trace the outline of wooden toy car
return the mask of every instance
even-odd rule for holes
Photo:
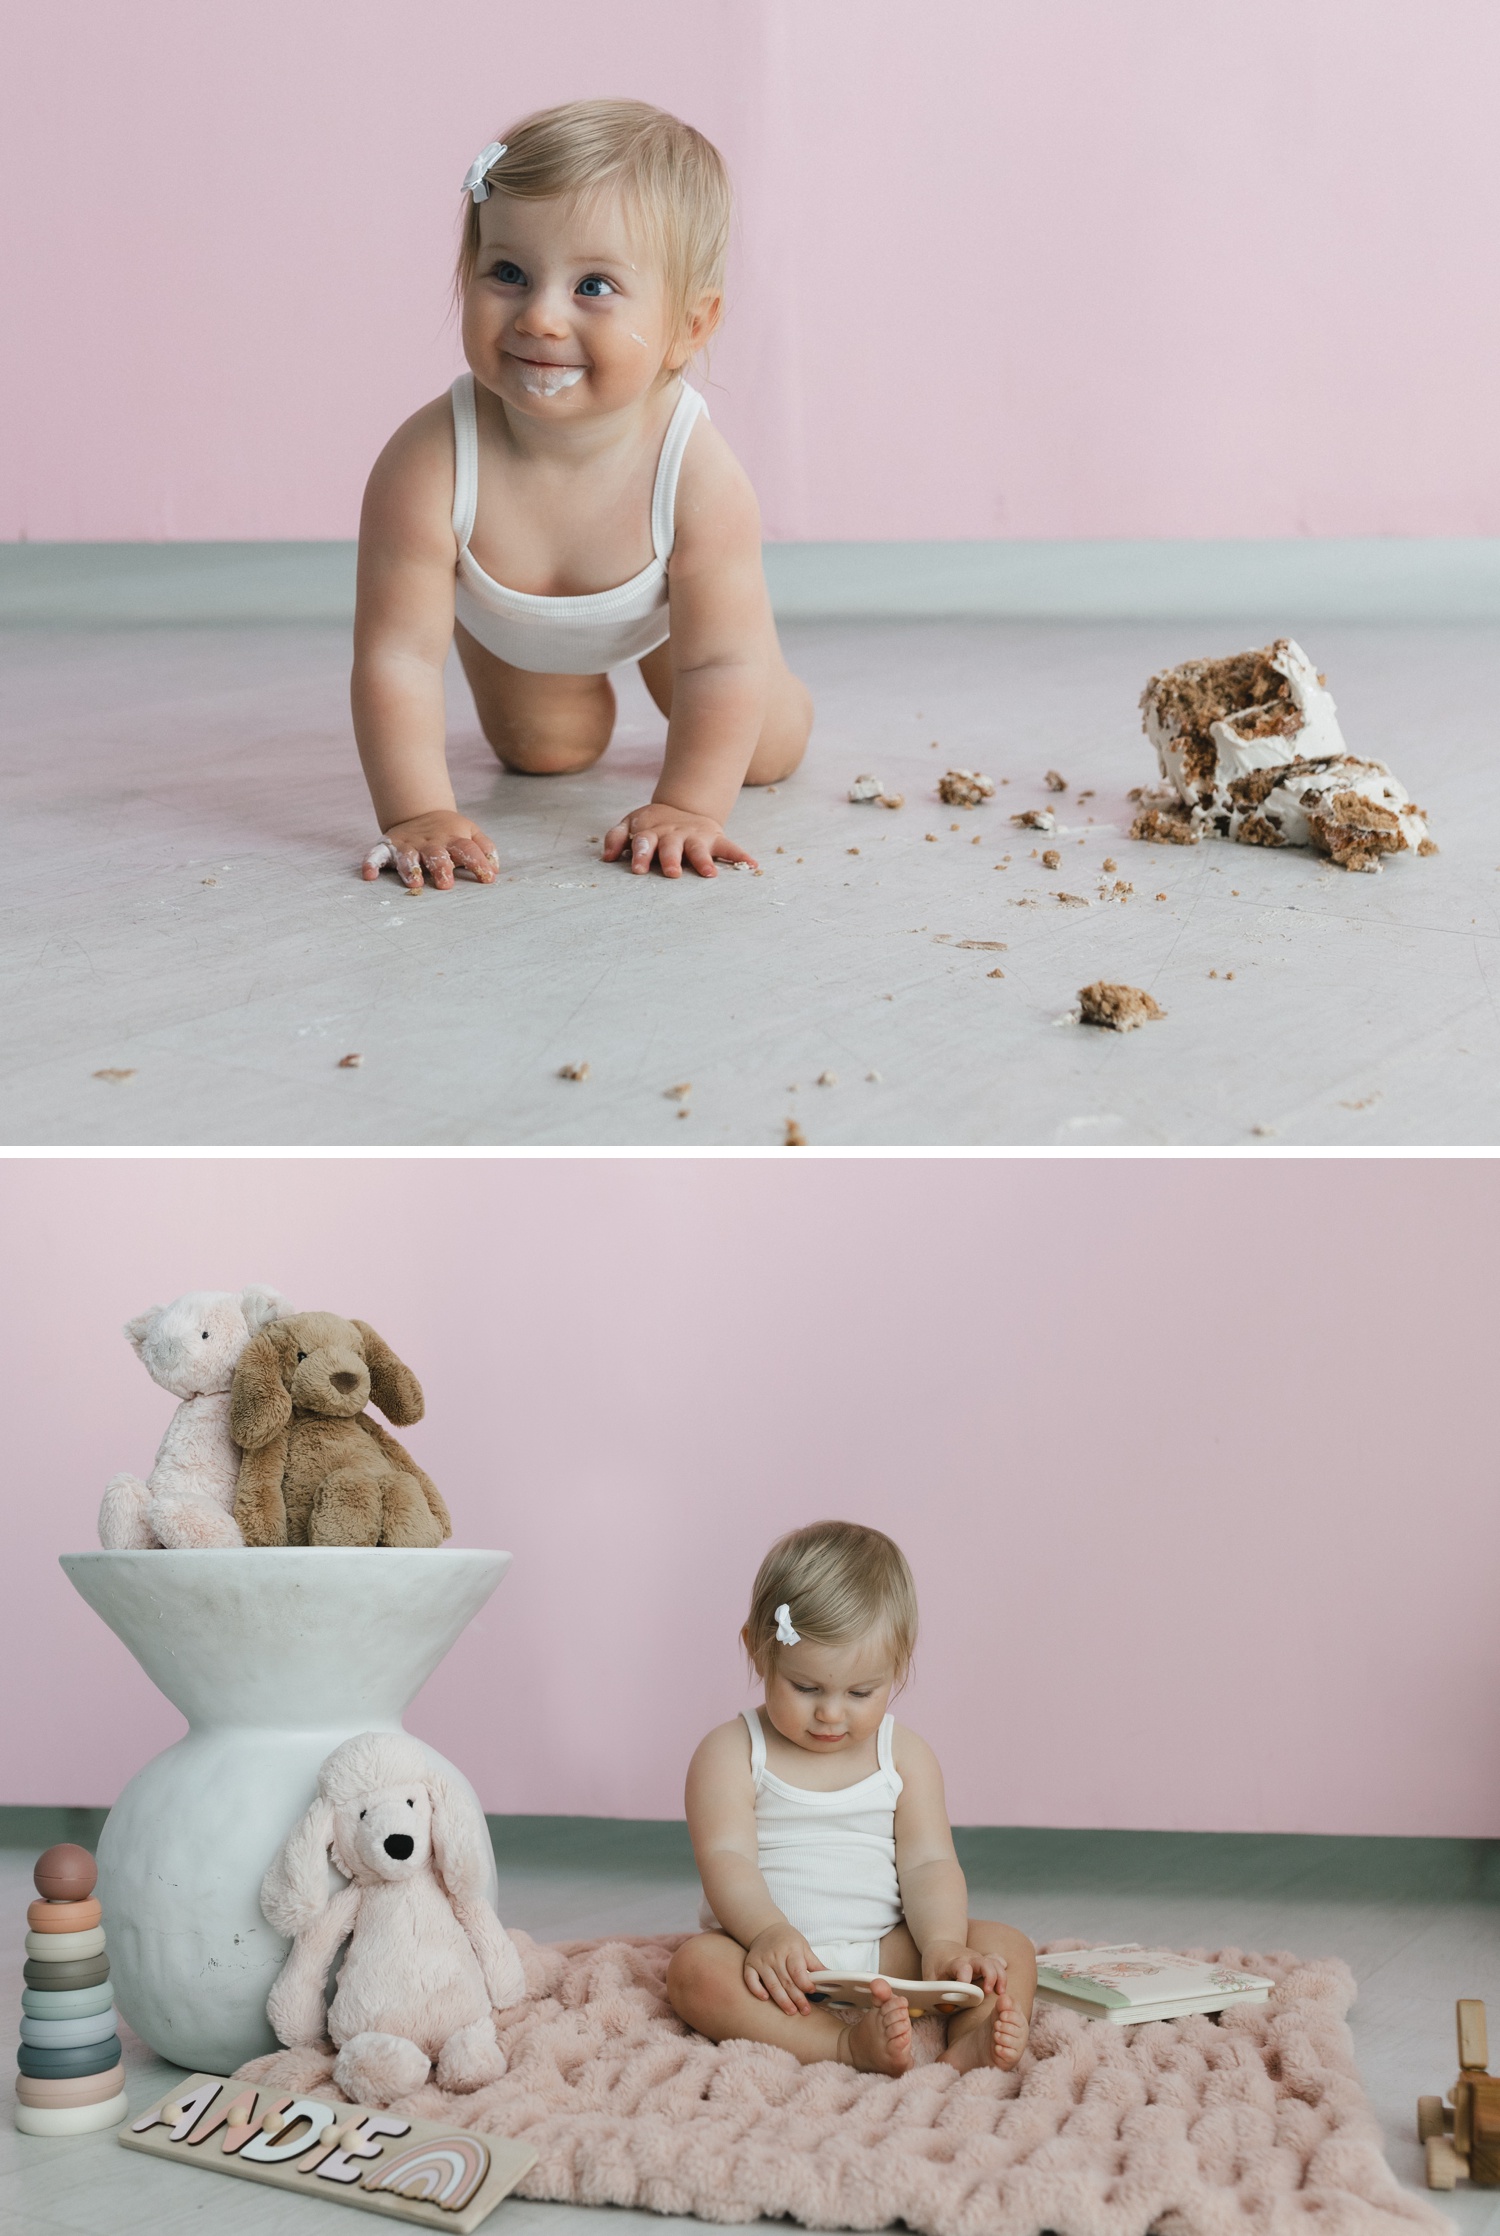
[[[1485,2010],[1482,2001],[1467,1999],[1457,2002],[1457,2029],[1460,2072],[1445,2104],[1438,2096],[1422,2096],[1417,2105],[1417,2133],[1426,2148],[1426,2184],[1433,2190],[1452,2190],[1462,2173],[1476,2186],[1500,2186],[1500,2077],[1489,2076]]]

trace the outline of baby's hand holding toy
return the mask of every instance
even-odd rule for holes
[[[1005,1983],[1007,1969],[1004,1960],[996,1954],[971,1948],[955,1941],[937,1941],[922,1951],[922,1974],[925,1979],[950,1979],[978,1984],[987,1995],[998,1993]]]
[[[743,1977],[751,1993],[762,2000],[771,2000],[788,2015],[806,2014],[811,2007],[812,1974],[819,1968],[819,1961],[804,1937],[784,1921],[756,1935],[746,1952]]]
[[[685,860],[702,877],[716,877],[716,860],[757,868],[754,858],[725,835],[721,825],[710,816],[675,807],[665,802],[654,802],[616,823],[606,835],[602,859],[609,863],[621,858],[628,845],[630,868],[634,874],[648,873],[654,855],[663,876],[680,877]]]
[[[481,883],[494,882],[498,869],[498,853],[487,835],[472,821],[456,811],[442,810],[412,817],[390,826],[364,857],[361,874],[367,882],[377,879],[383,867],[392,866],[409,894],[423,890],[424,870],[436,890],[451,890],[459,870]]]

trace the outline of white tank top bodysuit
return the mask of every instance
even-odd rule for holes
[[[675,540],[675,498],[682,457],[694,425],[708,411],[701,394],[684,383],[660,451],[650,511],[654,558],[637,576],[610,590],[578,596],[549,596],[517,592],[496,582],[478,566],[470,550],[478,493],[478,448],[473,376],[466,371],[451,388],[455,438],[454,530],[459,546],[455,595],[456,618],[481,644],[510,665],[539,673],[596,674],[640,657],[666,641],[670,632],[667,565]]]
[[[764,1732],[756,1711],[741,1711],[750,1733],[759,1866],[773,1901],[819,1956],[825,1969],[873,1973],[880,1969],[880,1940],[902,1920],[893,1815],[904,1784],[893,1762],[894,1716],[884,1716],[877,1737],[878,1769],[865,1778],[839,1790],[821,1791],[790,1785],[768,1770]],[[705,1898],[700,1917],[706,1929],[718,1924]]]

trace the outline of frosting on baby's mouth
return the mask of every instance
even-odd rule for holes
[[[531,394],[547,397],[553,396],[569,388],[581,378],[585,368],[578,366],[536,364],[517,359],[517,364],[522,384]]]

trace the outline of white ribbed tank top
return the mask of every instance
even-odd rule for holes
[[[477,424],[472,373],[465,372],[451,386],[456,451],[453,526],[459,547],[455,601],[456,619],[485,647],[510,665],[539,673],[594,674],[638,658],[665,642],[670,632],[667,569],[675,538],[675,497],[683,453],[699,415],[708,416],[703,396],[685,383],[662,444],[650,509],[654,558],[638,575],[613,589],[579,596],[545,596],[514,591],[496,582],[480,568],[470,551],[478,494]]]
[[[741,1711],[750,1734],[759,1866],[773,1901],[823,1960],[825,1969],[875,1971],[879,1966],[879,1943],[902,1919],[894,1833],[894,1812],[904,1784],[893,1762],[894,1716],[886,1714],[877,1733],[878,1770],[848,1787],[825,1792],[791,1785],[768,1770],[764,1732],[757,1712]],[[708,1927],[717,1923],[705,1901],[702,1919]]]

